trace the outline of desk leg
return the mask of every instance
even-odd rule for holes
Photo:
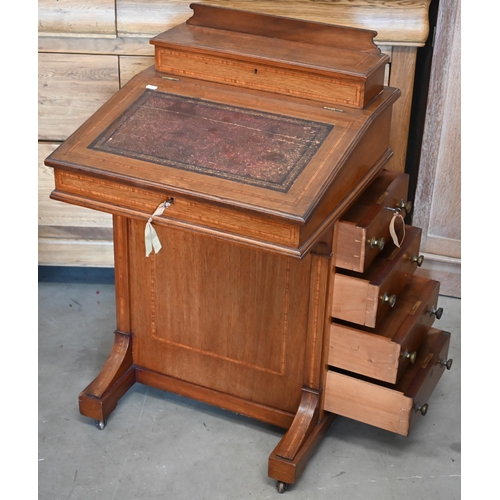
[[[116,406],[119,399],[132,387],[136,380],[136,371],[133,364],[132,349],[132,336],[127,332],[131,332],[130,319],[129,260],[128,256],[129,234],[129,221],[124,217],[114,215],[113,220],[114,244],[115,282],[117,325],[114,342],[111,353],[96,379],[82,391],[79,397],[79,405],[81,414],[95,419],[99,429],[103,429],[109,416]]]
[[[277,486],[280,493],[284,492],[288,484],[294,484],[304,470],[308,460],[333,421],[335,415],[321,411],[321,391],[323,366],[322,353],[324,349],[325,331],[328,327],[329,307],[330,299],[328,295],[329,276],[332,270],[332,264],[328,252],[326,255],[312,254],[311,264],[310,296],[303,385],[300,405],[291,426],[280,442],[269,457],[268,472],[269,477],[277,480]]]
[[[79,396],[79,405],[81,414],[95,419],[98,428],[103,429],[106,423],[107,418],[115,408],[119,399],[132,387],[136,380],[135,368],[132,363],[132,359],[131,340],[130,336],[117,331],[115,337],[112,350],[106,362],[101,371],[94,381],[81,392]]]
[[[284,493],[288,484],[294,484],[300,476],[305,468],[309,458],[321,441],[334,419],[335,414],[325,413],[322,420],[319,420],[319,411],[320,397],[319,392],[303,387],[301,403],[291,426],[280,442],[269,457],[268,476],[276,480],[279,493]]]

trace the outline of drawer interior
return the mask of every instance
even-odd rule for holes
[[[428,400],[433,390],[446,368],[449,345],[450,333],[432,328],[427,335],[424,345],[424,349],[419,353],[416,363],[409,367],[398,384],[394,385],[386,384],[364,377],[339,370],[329,370],[327,374],[324,407],[327,411],[363,422],[402,435],[408,435],[411,427],[416,419],[425,414],[423,410],[428,408]]]

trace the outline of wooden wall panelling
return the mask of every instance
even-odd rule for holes
[[[413,224],[422,228],[422,251],[426,258],[419,274],[427,276],[439,276],[442,294],[461,297],[460,282],[461,248],[461,158],[460,145],[461,141],[460,122],[461,91],[460,77],[461,36],[460,32],[461,16],[460,2],[449,0],[440,1],[427,108],[418,180],[415,199],[415,212],[413,216]]]
[[[166,30],[184,22],[192,15],[192,11],[188,6],[193,2],[184,0],[149,0],[146,2],[139,0],[116,0],[116,13],[117,33],[118,37],[137,36],[151,38]]]
[[[58,265],[73,265],[102,267],[113,267],[113,256],[111,215],[89,209],[66,204],[49,199],[49,195],[54,188],[54,181],[53,170],[43,164],[44,160],[60,143],[39,143],[38,150],[38,226],[39,230],[38,247],[38,259],[39,265],[53,265],[55,258]]]
[[[120,80],[120,87],[122,87],[134,76],[145,69],[153,65],[154,65],[154,56],[147,57],[137,56],[119,56]]]
[[[61,238],[40,238],[38,245],[38,265],[43,266],[63,266],[86,267],[96,267],[111,268],[114,266],[113,251],[113,244],[111,240],[80,239],[73,237],[67,239]]]
[[[83,34],[103,37],[108,36],[112,37],[116,36],[115,21],[115,0],[38,0],[38,29],[39,33],[48,34],[56,34],[60,36],[64,34]]]
[[[73,54],[63,54],[41,53],[38,58],[39,110],[38,122],[39,140],[56,141],[63,141],[112,96],[119,89],[118,70],[118,61],[116,56]]]
[[[60,143],[40,143],[38,159],[39,167],[38,200],[39,222],[44,226],[78,226],[87,227],[91,226],[111,228],[111,215],[97,211],[63,203],[49,199],[49,195],[54,188],[54,180],[53,169],[45,166],[43,163],[45,159]]]
[[[38,53],[45,53],[89,54],[110,55],[117,55],[154,56],[154,48],[149,42],[149,38],[129,37],[105,38],[99,38],[84,36],[47,36],[40,34],[38,41]]]

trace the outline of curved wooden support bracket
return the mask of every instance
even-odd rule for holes
[[[293,460],[301,447],[317,423],[319,411],[319,392],[309,389],[303,388],[301,403],[291,426],[281,441],[277,449],[277,456],[289,460]]]
[[[319,421],[320,392],[307,388],[303,388],[301,403],[291,426],[280,442],[269,457],[268,476],[286,484],[294,484],[305,468],[309,458],[330,426],[335,416],[331,414],[326,414],[324,419]]]
[[[116,406],[118,401],[136,381],[135,370],[132,361],[132,343],[130,335],[116,331],[112,350],[106,362],[97,377],[83,390],[79,396],[79,401],[80,413],[91,418],[104,422]]]

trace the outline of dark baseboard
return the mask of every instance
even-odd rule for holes
[[[114,284],[114,268],[73,267],[59,266],[38,266],[38,282],[51,283],[77,283],[100,284]]]

